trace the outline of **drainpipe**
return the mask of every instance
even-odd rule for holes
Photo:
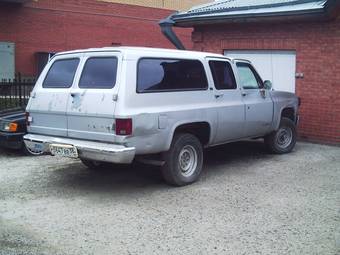
[[[182,43],[177,36],[173,30],[173,27],[175,23],[172,18],[172,17],[173,14],[168,17],[164,19],[159,22],[159,25],[163,34],[176,48],[181,50],[185,50],[185,48]]]
[[[329,19],[335,19],[340,13],[340,1],[334,0],[328,0],[326,4],[325,5],[326,14]]]

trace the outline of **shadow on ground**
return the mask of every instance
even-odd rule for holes
[[[129,165],[107,165],[103,168],[93,169],[89,169],[77,160],[59,159],[48,156],[29,157],[25,156],[16,151],[1,150],[0,155],[1,156],[18,158],[18,164],[26,165],[27,161],[34,165],[30,171],[34,171],[28,178],[24,180],[29,188],[29,190],[16,190],[17,195],[26,194],[36,194],[42,196],[72,196],[91,193],[115,194],[136,193],[145,191],[149,192],[153,190],[158,191],[164,189],[171,189],[162,179],[160,168],[158,167],[136,163]],[[206,149],[205,151],[204,170],[201,178],[207,180],[228,170],[232,174],[236,174],[241,169],[237,167],[232,170],[227,166],[232,164],[233,166],[247,162],[253,163],[271,156],[266,150],[262,141],[245,141],[233,143]],[[199,182],[194,185],[199,185],[203,182]]]
[[[68,189],[75,189],[87,191],[110,192],[118,191],[136,192],[136,188],[167,189],[170,187],[163,182],[159,167],[147,165],[139,163],[135,163],[131,165],[107,165],[103,168],[94,169],[89,169],[80,162],[76,161],[72,163],[51,168],[47,177],[49,187]],[[203,175],[216,168],[222,168],[218,171],[228,171],[228,168],[223,168],[229,164],[237,162],[243,162],[246,160],[260,160],[268,155],[262,142],[256,141],[247,141],[243,142],[239,142],[207,149],[205,153],[204,170]]]

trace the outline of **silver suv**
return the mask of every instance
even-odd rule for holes
[[[296,142],[296,131],[298,99],[294,94],[272,90],[270,81],[263,81],[248,60],[230,59],[222,55],[199,52],[146,48],[119,47],[82,50],[59,53],[48,63],[36,83],[27,107],[28,134],[24,137],[26,145],[33,150],[41,150],[54,155],[78,158],[88,167],[97,169],[103,162],[120,163],[131,163],[134,159],[160,165],[165,179],[168,183],[179,186],[191,183],[198,179],[202,169],[203,159],[203,148],[249,138],[259,138],[263,137],[270,150],[276,153],[286,153],[292,150]]]

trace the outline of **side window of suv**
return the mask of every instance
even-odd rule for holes
[[[229,63],[225,61],[217,61],[213,60],[215,61],[209,61],[209,65],[213,76],[215,87],[215,88],[219,90],[230,89],[236,89],[236,83],[232,68],[230,64],[231,63]]]
[[[244,89],[258,89],[262,87],[263,87],[262,82],[262,81],[259,76],[253,68],[252,66],[246,63],[245,63],[240,62],[236,64],[237,66],[239,76],[241,85]]]
[[[198,60],[174,59],[143,58],[138,62],[137,73],[137,92],[140,93],[154,92],[175,91],[198,90],[204,90],[208,88],[208,84],[204,67],[202,63]]]

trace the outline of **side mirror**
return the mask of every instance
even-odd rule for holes
[[[273,89],[272,88],[272,82],[269,80],[265,80],[264,83],[264,89],[269,90]]]

